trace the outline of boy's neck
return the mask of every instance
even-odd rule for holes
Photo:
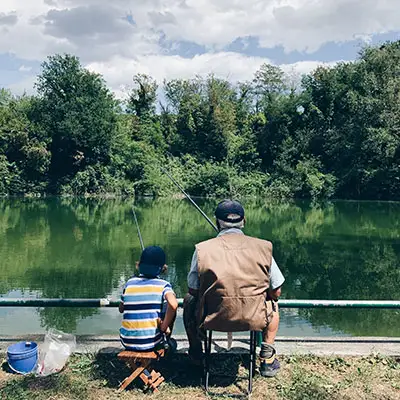
[[[160,277],[158,276],[149,276],[141,274],[139,276],[140,278],[151,279],[157,279]]]

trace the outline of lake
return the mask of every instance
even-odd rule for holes
[[[87,298],[105,298],[118,299],[124,282],[133,274],[134,266],[140,255],[140,248],[131,208],[132,201],[108,199],[51,198],[41,199],[0,199],[0,297]],[[400,203],[339,201],[322,205],[313,205],[308,202],[276,203],[249,200],[244,203],[247,217],[246,234],[273,241],[274,256],[286,278],[282,298],[293,299],[351,299],[400,300]],[[138,199],[136,209],[145,245],[161,245],[167,253],[169,269],[166,277],[173,285],[178,297],[183,297],[187,289],[186,278],[195,243],[212,237],[214,232],[201,215],[184,199]],[[400,312],[395,310],[362,310],[286,309],[281,311],[280,336],[352,335],[375,336],[400,336]],[[118,334],[121,316],[116,309],[0,308],[0,333],[4,335],[18,335],[44,332],[47,328],[52,327],[77,334]],[[217,201],[197,200],[208,215],[212,216]],[[181,317],[175,326],[178,333],[183,333]]]

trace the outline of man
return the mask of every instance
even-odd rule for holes
[[[224,200],[216,207],[215,216],[219,233],[216,238],[197,244],[194,252],[188,278],[189,291],[184,300],[184,323],[189,341],[189,355],[194,362],[201,362],[203,355],[201,336],[202,327],[212,330],[230,331],[251,330],[263,330],[263,339],[260,354],[260,372],[263,377],[274,377],[281,367],[275,355],[274,343],[279,324],[278,298],[281,294],[281,287],[285,280],[278,266],[272,256],[272,246],[270,242],[246,236],[242,231],[246,223],[244,209],[238,201]],[[218,320],[223,320],[225,326],[221,327]],[[260,315],[259,309],[266,315]]]

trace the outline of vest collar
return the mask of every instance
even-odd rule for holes
[[[217,236],[218,237],[227,234],[244,234],[242,230],[238,228],[227,228],[229,229],[224,229],[219,232]]]

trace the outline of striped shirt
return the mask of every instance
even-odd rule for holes
[[[157,278],[150,279],[140,276],[129,279],[125,286],[121,299],[124,305],[124,310],[122,324],[120,331],[120,336],[121,342],[125,348],[129,350],[142,351],[153,349],[162,339],[162,335],[158,327],[157,319],[164,319],[167,304],[165,297],[167,293],[173,292],[171,284],[164,280]]]

